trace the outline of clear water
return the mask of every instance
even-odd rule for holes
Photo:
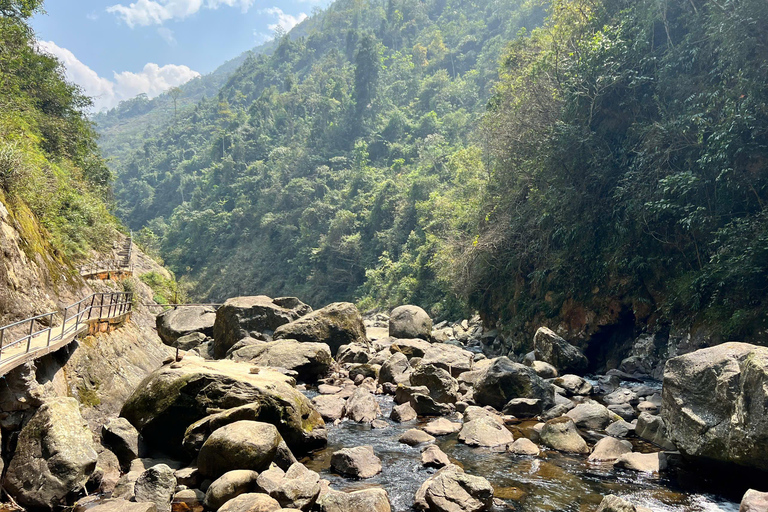
[[[593,512],[605,494],[617,494],[656,512],[738,512],[739,504],[721,496],[691,489],[685,490],[676,482],[630,471],[613,469],[611,465],[587,463],[586,457],[570,456],[551,451],[538,458],[526,457],[479,448],[471,448],[457,441],[457,434],[437,438],[437,445],[455,462],[462,466],[467,473],[486,477],[494,487],[496,496],[504,500],[513,511],[544,511]],[[421,447],[410,447],[397,441],[403,432],[420,424],[418,420],[400,424],[387,419],[393,405],[392,397],[379,397],[383,418],[390,426],[385,429],[373,429],[369,426],[346,421],[337,426],[328,425],[329,439],[328,447],[301,461],[330,481],[334,489],[348,491],[380,486],[388,491],[393,511],[400,512],[411,511],[414,494],[420,486],[435,470],[422,467],[420,460]],[[371,444],[382,462],[383,471],[373,478],[361,480],[350,479],[332,473],[330,469],[330,455],[339,448]]]

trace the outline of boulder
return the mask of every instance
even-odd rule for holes
[[[636,427],[632,424],[620,419],[610,424],[605,430],[606,434],[613,437],[618,438],[623,438],[628,436],[630,432],[634,432]]]
[[[449,403],[445,404],[437,402],[428,394],[415,392],[410,395],[409,403],[419,416],[444,416],[452,413],[454,409],[454,405]]]
[[[573,420],[577,427],[587,430],[603,430],[612,422],[619,418],[612,414],[605,406],[593,401],[578,404],[564,415]]]
[[[139,432],[124,418],[113,418],[103,425],[101,433],[103,442],[117,457],[122,467],[127,468],[131,461],[139,457]]]
[[[271,342],[249,345],[229,353],[226,358],[238,361],[242,361],[261,366],[278,367],[296,371],[300,379],[307,382],[315,382],[321,377],[328,373],[332,362],[330,348],[325,343],[312,343],[286,339]]]
[[[250,373],[251,365],[226,360],[208,361],[188,356],[181,361],[161,368],[148,376],[136,389],[123,406],[121,413],[141,434],[145,441],[159,449],[183,457],[188,456],[181,446],[188,426],[204,438],[213,431],[209,426],[218,422],[220,426],[240,419],[274,422],[291,450],[302,454],[325,445],[327,440],[323,419],[305,396],[295,388],[293,379],[275,371],[262,369],[256,374]],[[209,416],[208,410],[233,409],[232,411]]]
[[[278,468],[273,468],[261,474],[258,480],[259,487],[277,501],[282,507],[291,509],[308,510],[314,505],[321,491],[320,478],[319,474],[306,468],[303,464],[296,462],[284,472]],[[271,478],[261,478],[272,472],[276,474]]]
[[[332,395],[318,395],[312,399],[313,406],[318,411],[325,421],[334,421],[343,417],[346,400],[338,396]]]
[[[206,492],[204,500],[205,507],[212,510],[217,510],[228,501],[242,494],[254,492],[257,490],[257,479],[260,473],[250,470],[233,470],[225,473],[211,483]]]
[[[398,441],[402,443],[406,444],[410,446],[415,446],[422,443],[430,443],[436,440],[434,437],[419,429],[409,429],[401,435]]]
[[[157,315],[156,320],[156,325],[158,334],[163,342],[167,345],[174,347],[178,339],[186,335],[193,333],[200,333],[206,336],[212,336],[214,324],[216,317],[216,312],[214,308],[207,306],[186,306],[171,309]]]
[[[293,322],[278,327],[274,333],[274,339],[293,339],[303,342],[325,343],[329,346],[332,354],[336,355],[341,346],[355,343],[368,345],[365,327],[361,316],[354,304],[343,302],[331,304],[319,310],[314,311]]]
[[[331,490],[320,497],[317,503],[320,512],[390,512],[391,509],[387,492],[383,489],[379,488],[372,488],[351,492],[342,492]]]
[[[197,461],[200,474],[213,478],[217,478],[230,470],[241,469],[260,471],[266,469],[275,457],[279,445],[282,439],[274,425],[266,423],[245,420],[234,422],[215,430],[205,442],[200,450]]]
[[[518,455],[537,456],[540,454],[540,450],[538,446],[528,438],[522,437],[512,442],[508,447],[508,451],[514,454]]]
[[[543,413],[543,404],[541,399],[529,398],[514,398],[505,405],[502,411],[504,414],[514,416],[518,418],[533,418]]]
[[[409,359],[416,357],[423,357],[428,349],[431,347],[431,343],[423,339],[415,338],[409,339],[394,339],[389,349],[392,353],[401,352]]]
[[[458,436],[459,441],[471,446],[491,447],[510,444],[514,441],[514,437],[510,431],[506,428],[501,418],[494,415],[487,415],[489,416],[480,417],[464,422]]]
[[[420,307],[411,305],[403,305],[392,310],[389,320],[389,336],[396,338],[419,338],[429,340],[432,332],[432,321],[428,314]]]
[[[336,355],[336,359],[340,364],[349,363],[360,363],[362,364],[369,363],[375,355],[368,343],[355,342],[353,343],[340,346]]]
[[[431,365],[442,368],[450,372],[453,377],[458,377],[459,375],[472,369],[473,357],[472,353],[459,347],[447,344],[432,344],[426,351],[420,362],[421,365]]]
[[[143,502],[154,503],[158,512],[170,512],[172,499],[176,486],[176,480],[173,469],[164,464],[160,464],[147,469],[139,476],[134,485],[134,500],[139,503]]]
[[[294,298],[282,298],[274,299],[262,295],[230,298],[216,312],[213,328],[214,348],[214,354],[216,358],[223,358],[233,345],[242,339],[250,336],[255,333],[273,332],[279,327],[295,320],[312,311],[309,306]]]
[[[391,412],[390,417],[393,421],[400,422],[405,422],[410,421],[417,418],[417,413],[409,403],[405,403],[393,407]]]
[[[637,437],[654,444],[665,450],[676,450],[675,446],[669,439],[666,426],[662,417],[645,412],[642,412],[638,419],[634,430]]]
[[[593,450],[588,459],[590,461],[613,461],[617,459],[623,454],[632,452],[632,445],[629,441],[619,440],[613,437],[607,436],[600,440],[596,443]]]
[[[447,455],[436,445],[429,445],[422,450],[421,457],[422,465],[429,467],[441,468],[450,464],[450,461]]]
[[[490,509],[493,505],[493,488],[485,478],[466,474],[460,467],[452,464],[438,470],[435,474],[425,481],[416,493],[414,503],[415,509],[433,512],[478,512]]]
[[[368,378],[377,379],[381,367],[380,365],[360,364],[350,364],[349,367],[349,378],[354,381],[358,375],[361,375],[363,379]]]
[[[685,457],[695,459],[728,463],[768,471],[768,385],[768,348],[742,343],[725,343],[717,346],[700,350],[668,360],[664,371],[661,415],[665,422],[670,439]]]
[[[204,506],[205,493],[197,489],[184,489],[175,493],[172,498],[171,507],[172,512],[203,512]]]
[[[244,493],[226,502],[219,510],[219,512],[278,512],[282,507],[278,502],[267,494],[257,493]]]
[[[410,378],[411,385],[416,386],[426,386],[429,390],[429,394],[436,402],[445,403],[454,403],[458,400],[459,388],[458,381],[446,370],[435,366],[422,364],[411,373]]]
[[[651,453],[641,453],[631,452],[619,456],[615,463],[615,467],[627,469],[640,472],[653,473],[657,473],[665,469],[667,465],[666,461],[666,457],[663,452]]]
[[[536,374],[545,379],[558,377],[558,372],[556,368],[552,365],[543,361],[539,361],[533,360],[530,365],[532,369],[536,372]]]
[[[554,405],[554,392],[552,386],[539,377],[531,368],[511,361],[506,357],[500,357],[493,361],[478,380],[474,389],[474,401],[480,405],[489,405],[500,410],[513,398],[529,398],[541,400],[542,409],[547,409]]]
[[[564,389],[566,393],[566,396],[575,396],[579,395],[583,396],[587,396],[592,393],[593,387],[591,384],[581,377],[571,374],[567,374],[555,379],[553,383],[558,386]]]
[[[749,489],[744,495],[740,505],[739,512],[768,512],[768,492],[761,492],[751,489]]]
[[[374,395],[365,388],[361,387],[356,389],[352,396],[348,398],[344,406],[344,416],[345,416],[359,423],[369,423],[376,419],[381,413],[379,405]]]
[[[568,417],[561,417],[547,421],[541,430],[540,435],[541,442],[553,449],[564,452],[573,453],[587,454],[590,450],[586,442],[579,433],[573,420]]]
[[[409,384],[409,380],[411,369],[406,356],[402,353],[396,352],[389,357],[382,365],[379,372],[378,381],[381,384],[387,383],[398,384]]]
[[[424,426],[420,428],[432,436],[439,436],[448,435],[460,431],[462,427],[462,423],[455,423],[445,418],[439,418],[430,422]]]
[[[357,446],[359,447],[347,448],[334,452],[331,457],[331,468],[340,474],[350,476],[357,478],[369,478],[374,476],[382,471],[382,466],[381,461],[375,454],[372,446]]]
[[[137,503],[117,498],[100,500],[95,506],[88,508],[88,512],[157,512],[156,506],[152,503]]]
[[[561,374],[568,373],[583,373],[587,371],[588,365],[588,360],[580,350],[566,341],[551,330],[551,329],[544,327],[540,327],[534,335],[534,349],[535,359],[549,363],[555,367]]]
[[[6,470],[4,488],[20,505],[31,508],[52,508],[65,504],[67,496],[82,489],[95,469],[98,455],[93,448],[92,435],[80,412],[79,405],[75,398],[61,397],[52,399],[40,406],[19,434],[15,452]]]
[[[607,495],[602,500],[597,511],[598,512],[636,512],[637,510],[633,504],[622,498],[615,495]]]
[[[628,404],[632,406],[638,405],[639,399],[636,393],[630,389],[621,387],[604,396],[603,400],[606,405],[619,405]]]
[[[201,346],[207,340],[211,339],[205,334],[201,332],[193,332],[178,338],[173,346],[183,351],[189,351]]]

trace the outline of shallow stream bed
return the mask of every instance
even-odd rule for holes
[[[494,487],[496,496],[504,500],[513,511],[550,511],[591,512],[597,509],[603,495],[616,494],[625,497],[635,504],[645,506],[657,512],[738,512],[739,504],[719,495],[707,494],[700,483],[695,487],[682,487],[678,481],[667,478],[658,478],[630,471],[615,469],[609,464],[588,463],[586,457],[570,456],[549,450],[535,458],[495,452],[488,449],[469,447],[457,441],[457,434],[437,438],[436,444],[455,462],[461,464],[467,473],[487,478]],[[388,419],[393,403],[392,397],[382,395],[379,399],[383,418],[390,426],[385,429],[373,429],[368,425],[345,421],[336,426],[328,424],[328,446],[302,461],[311,469],[317,471],[338,490],[349,491],[375,486],[383,487],[389,494],[393,512],[411,511],[415,492],[435,470],[422,467],[420,459],[422,446],[410,447],[397,441],[404,431],[422,424],[419,420],[399,424]],[[349,479],[332,473],[330,469],[331,454],[338,449],[369,444],[382,461],[383,471],[373,478],[362,480]],[[309,390],[308,397],[317,394]]]

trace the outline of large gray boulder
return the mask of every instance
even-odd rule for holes
[[[423,357],[426,351],[430,348],[431,344],[430,342],[419,338],[410,338],[406,339],[394,339],[389,348],[392,353],[399,352],[403,353],[408,359],[415,357]]]
[[[383,363],[379,371],[378,382],[381,384],[387,383],[408,385],[410,381],[411,368],[407,358],[403,353],[395,352]]]
[[[210,415],[208,411],[238,408],[245,417],[236,418],[274,423],[292,451],[302,453],[324,446],[327,441],[324,421],[306,397],[296,389],[294,380],[276,371],[262,369],[257,373],[250,373],[251,365],[227,360],[209,361],[187,356],[182,361],[160,368],[148,376],[136,389],[123,406],[121,413],[141,433],[144,440],[157,448],[184,457],[188,456],[181,445],[187,428]],[[230,417],[222,420],[229,423],[234,419]]]
[[[254,333],[271,333],[282,325],[289,323],[312,311],[312,308],[295,298],[279,298],[275,299],[262,295],[230,298],[216,311],[215,322],[213,327],[214,347],[214,357],[223,358],[232,346],[242,339],[250,336]]]
[[[432,325],[432,321],[428,314],[420,307],[411,305],[403,305],[392,310],[389,320],[389,336],[396,338],[420,338],[426,340],[431,339]]]
[[[369,478],[374,476],[382,471],[382,466],[381,461],[375,454],[372,446],[367,445],[350,448],[345,448],[333,453],[331,457],[331,468],[342,475],[346,475],[358,478]]]
[[[165,464],[159,464],[145,470],[138,478],[134,485],[134,500],[139,503],[144,502],[155,504],[157,512],[170,512],[171,508],[171,500],[176,487],[176,480],[173,470]]]
[[[266,423],[243,420],[222,427],[213,432],[200,449],[197,462],[199,471],[202,475],[213,478],[217,478],[229,471],[240,469],[259,471],[266,469],[274,459],[282,439],[274,425]]]
[[[111,499],[100,500],[98,504],[88,509],[89,512],[157,512],[157,509],[154,503],[139,503],[133,502],[123,499],[116,499]]]
[[[540,438],[543,444],[553,449],[564,452],[571,453],[588,454],[590,450],[586,442],[579,433],[573,420],[565,416],[547,421],[540,432]]]
[[[768,471],[768,379],[768,348],[742,343],[725,343],[717,346],[700,350],[668,360],[664,371],[661,414],[670,439],[684,456],[693,459],[733,464]]]
[[[96,467],[97,454],[93,447],[92,435],[80,413],[78,402],[73,398],[61,397],[52,399],[42,405],[22,429],[19,435],[16,450],[6,471],[4,488],[23,507],[52,509],[64,504],[68,494],[81,491]]]
[[[225,473],[211,483],[206,492],[204,502],[205,507],[212,510],[217,510],[228,501],[242,494],[257,491],[257,485],[256,483],[259,476],[258,472],[250,470],[233,470]]]
[[[420,364],[437,366],[450,372],[453,377],[457,377],[463,373],[472,370],[474,355],[470,352],[459,347],[452,345],[440,343],[433,343],[425,352]]]
[[[459,385],[457,380],[446,370],[433,365],[420,364],[413,372],[410,376],[410,383],[414,386],[426,386],[429,390],[429,394],[436,402],[445,403],[454,403],[458,400],[459,392]]]
[[[493,502],[493,488],[486,478],[466,474],[464,470],[454,464],[450,464],[439,470],[435,474],[425,481],[416,493],[414,501],[414,507],[419,510],[434,512],[478,512],[491,509]]]
[[[550,329],[545,327],[540,327],[534,335],[534,350],[535,360],[544,361],[554,366],[560,374],[571,373],[582,374],[587,371],[588,365],[588,360],[580,350],[569,343]]]
[[[285,472],[274,466],[260,475],[258,479],[259,489],[278,501],[282,507],[289,509],[309,510],[317,499],[321,491],[320,477],[318,473],[310,470],[300,463],[295,461]]]
[[[113,418],[103,425],[101,434],[104,444],[110,448],[117,457],[122,467],[127,469],[131,461],[139,457],[139,432],[124,418]]]
[[[279,512],[282,508],[278,501],[266,494],[260,493],[244,493],[226,502],[219,510],[219,512]]]
[[[331,490],[320,497],[317,503],[320,512],[390,512],[391,509],[387,492],[381,488],[372,488],[351,492],[342,492]]]
[[[354,392],[347,400],[344,406],[344,415],[356,422],[361,423],[372,423],[377,417],[381,415],[380,407],[374,396],[370,391],[363,387],[359,387]]]
[[[274,339],[293,339],[303,342],[325,343],[330,347],[332,355],[336,355],[341,345],[354,344],[368,344],[366,332],[362,317],[355,305],[347,302],[340,302],[331,304],[321,309],[314,311],[295,321],[277,328],[274,333]]]
[[[760,492],[753,489],[748,489],[744,495],[740,504],[739,512],[764,512],[768,511],[768,492]]]
[[[506,357],[501,357],[494,360],[477,380],[474,390],[474,400],[480,405],[489,405],[500,411],[511,400],[515,398],[529,398],[541,400],[541,406],[544,411],[554,405],[554,391],[552,386],[539,377],[532,368],[511,361]]]
[[[312,343],[286,339],[277,341],[260,343],[246,346],[229,353],[227,358],[237,361],[244,361],[255,365],[277,367],[296,371],[300,379],[307,382],[315,382],[320,377],[328,373],[332,360],[330,348],[324,343]]]
[[[216,317],[216,312],[214,308],[207,306],[187,306],[183,307],[177,307],[159,314],[156,318],[156,325],[158,334],[165,345],[175,346],[176,341],[181,337],[193,333],[201,333],[207,336],[212,336],[214,324]]]

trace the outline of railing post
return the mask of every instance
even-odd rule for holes
[[[47,332],[47,347],[50,347],[51,338],[51,334],[53,329],[53,325],[54,317],[55,313],[51,313],[49,319],[49,324]]]
[[[103,318],[104,297],[104,293],[101,293],[101,300],[100,307],[99,318]]]
[[[64,318],[62,326],[61,339],[63,339],[65,334],[67,319],[68,311],[70,306],[66,306],[64,312]]]
[[[4,341],[5,329],[3,328],[4,329],[0,329],[0,361],[2,358],[3,343]]]
[[[30,320],[30,328],[28,338],[27,348],[26,352],[29,353],[31,346],[32,336],[34,329],[34,320]]]
[[[76,315],[75,332],[76,332],[79,326],[80,314],[81,306],[82,302],[78,302],[77,314]]]

